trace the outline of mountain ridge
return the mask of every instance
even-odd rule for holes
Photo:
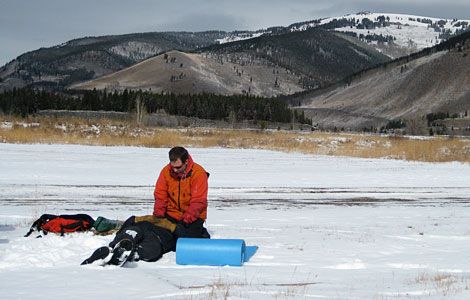
[[[129,75],[132,67],[105,77],[71,85],[73,89],[122,89],[126,88],[147,90],[151,88],[152,92],[195,93],[220,93],[224,95],[237,94],[249,94],[268,97],[290,94],[336,81],[357,71],[388,60],[389,59],[366,45],[351,42],[343,38],[340,33],[313,30],[270,36],[262,36],[230,43],[210,46],[199,49],[190,54],[199,59],[200,64],[196,66],[184,61],[184,55],[177,58],[169,54],[171,61],[159,59],[160,64],[153,64],[153,58],[147,60],[148,64],[139,64],[142,68],[142,76],[124,77],[123,72],[127,70]],[[154,81],[147,85],[147,78]],[[204,68],[204,72],[196,71]]]
[[[412,124],[416,127],[425,128],[426,116],[430,114],[440,114],[455,115],[461,118],[468,114],[470,107],[470,78],[467,73],[470,68],[470,32],[466,32],[434,47],[425,49],[408,57],[401,58],[374,68],[362,71],[327,87],[300,93],[287,97],[286,101],[304,111],[307,117],[312,118],[313,122],[324,128],[347,128],[355,130],[361,130],[365,128],[378,128],[384,126],[389,122],[402,120]]]
[[[8,88],[29,86],[43,88],[53,87],[60,88],[78,81],[83,81],[104,76],[123,69],[150,57],[172,50],[193,51],[203,47],[230,41],[243,40],[264,36],[273,36],[295,31],[305,31],[315,29],[331,30],[340,31],[360,39],[358,26],[381,24],[379,28],[368,28],[367,32],[399,25],[394,24],[387,26],[387,17],[397,14],[383,14],[361,13],[359,14],[295,23],[286,27],[279,26],[257,31],[235,31],[231,32],[217,31],[195,32],[154,32],[94,37],[86,37],[72,40],[50,48],[43,48],[23,54],[14,60],[0,68],[0,91]],[[381,38],[379,34],[365,34],[362,40],[391,57],[396,57],[421,49],[417,47],[403,50],[401,45],[394,46],[394,41],[374,41]],[[411,18],[423,20],[430,23],[417,23],[445,28],[445,24],[453,22],[453,26],[447,34],[451,34],[457,30],[468,29],[468,21],[462,20],[452,20],[400,15],[407,22]],[[362,18],[360,23],[355,18],[355,32],[348,32],[343,25],[360,15]],[[425,32],[431,33],[429,29]]]

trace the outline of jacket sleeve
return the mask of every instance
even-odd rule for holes
[[[207,172],[203,172],[196,178],[194,180],[191,187],[191,196],[190,203],[188,209],[184,212],[183,217],[183,221],[189,224],[197,220],[201,214],[207,207],[208,180]]]
[[[165,216],[168,202],[168,184],[163,173],[165,171],[163,170],[162,170],[156,183],[155,189],[154,192],[154,197],[155,201],[153,215],[156,216],[163,217]]]

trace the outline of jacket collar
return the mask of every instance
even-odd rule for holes
[[[168,167],[170,171],[170,175],[174,178],[178,180],[180,180],[190,176],[191,175],[191,171],[193,167],[194,163],[191,156],[188,153],[188,162],[185,170],[183,173],[179,174],[173,171],[170,164],[168,164]]]

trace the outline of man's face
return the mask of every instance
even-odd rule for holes
[[[181,159],[178,158],[178,159],[174,161],[170,161],[170,165],[172,169],[175,173],[179,174],[183,173],[186,167],[187,161],[183,163],[181,160]]]

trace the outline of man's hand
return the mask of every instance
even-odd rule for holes
[[[187,224],[190,224],[197,220],[197,217],[195,217],[192,215],[186,212],[183,216],[183,217],[182,221]]]

